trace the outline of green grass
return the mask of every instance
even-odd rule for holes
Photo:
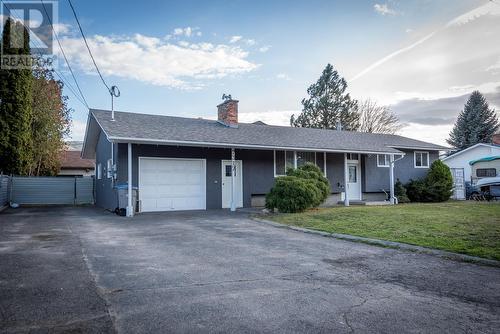
[[[405,243],[471,255],[491,259],[500,260],[500,203],[483,203],[464,201],[452,201],[444,203],[418,204],[402,204],[395,206],[358,206],[317,209],[297,214],[281,214],[271,215],[270,219],[280,223],[334,233],[339,233]]]

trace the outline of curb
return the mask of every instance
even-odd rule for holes
[[[342,240],[362,243],[407,251],[421,253],[431,255],[450,260],[477,264],[495,267],[500,267],[500,261],[493,260],[457,253],[408,244],[398,242],[382,240],[337,233],[331,233],[283,224],[257,217],[251,217],[252,220],[278,228],[282,228],[312,234],[339,239]]]

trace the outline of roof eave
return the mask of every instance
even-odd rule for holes
[[[276,150],[295,150],[317,152],[317,151],[335,153],[349,153],[372,154],[403,154],[405,153],[396,149],[385,151],[362,150],[348,149],[313,148],[307,147],[280,146],[260,145],[248,144],[230,143],[205,142],[170,140],[166,140],[143,138],[133,138],[125,137],[111,136],[107,139],[112,142],[121,143],[146,144],[159,145],[193,146],[202,147],[230,148],[249,149]]]

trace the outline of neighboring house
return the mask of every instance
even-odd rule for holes
[[[469,162],[480,159],[484,157],[491,156],[500,155],[500,145],[492,144],[479,143],[442,159],[442,160],[451,170],[454,182],[454,190],[453,199],[466,199],[466,183],[472,182],[472,171]],[[494,137],[494,144],[497,139],[499,137]]]
[[[495,177],[500,176],[500,155],[495,156],[489,156],[485,157],[469,162],[471,169],[471,182],[474,187],[479,179],[486,178],[491,178]]]
[[[68,150],[62,152],[60,157],[61,161],[60,172],[59,170],[58,176],[90,176],[94,175],[95,163],[95,159],[85,159],[81,158],[81,151]]]
[[[88,120],[82,156],[90,159],[95,158],[97,166],[96,189],[96,205],[109,209],[117,208],[117,197],[113,184],[128,183],[131,195],[133,187],[138,189],[138,208],[140,212],[246,207],[263,205],[265,195],[272,187],[276,176],[284,175],[287,167],[298,167],[309,161],[319,166],[331,183],[330,203],[345,199],[346,204],[351,200],[384,200],[391,189],[391,173],[393,181],[399,178],[403,182],[424,177],[431,163],[439,157],[439,151],[448,148],[396,135],[377,134],[256,124],[238,123],[238,101],[228,100],[218,106],[218,120],[187,118],[120,112],[115,112],[114,120],[110,111],[90,110]],[[132,215],[132,204],[129,204],[127,214]],[[347,199],[344,191],[347,182]],[[391,159],[398,160],[391,164]]]

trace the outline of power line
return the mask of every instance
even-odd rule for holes
[[[110,88],[106,83],[100,71],[91,51],[84,33],[78,18],[75,10],[71,1],[72,0],[68,0],[68,2],[72,10],[74,16],[77,23],[82,36],[89,54],[97,71],[97,72],[106,88],[107,88],[108,92],[111,92]]]
[[[54,72],[71,92],[75,97],[81,103],[86,107],[88,108],[88,105],[82,101],[81,97],[77,94],[76,93],[74,89],[64,76],[55,69],[53,67],[52,69]],[[34,33],[32,29],[28,26],[24,25],[24,20],[21,19],[15,15],[13,13],[10,7],[2,0],[0,0],[1,4],[2,2],[10,12],[10,16],[11,16],[21,22],[23,22],[23,26],[29,30]],[[29,41],[35,45],[35,46],[41,49],[44,47],[35,39]]]
[[[54,28],[52,21],[44,3],[43,0],[40,0],[42,4],[44,10],[46,14],[51,27],[57,42],[60,48],[65,61],[73,78],[77,88],[79,92],[80,93],[85,105],[89,108],[88,104],[82,91],[80,87],[72,69],[67,58],[61,43]]]

